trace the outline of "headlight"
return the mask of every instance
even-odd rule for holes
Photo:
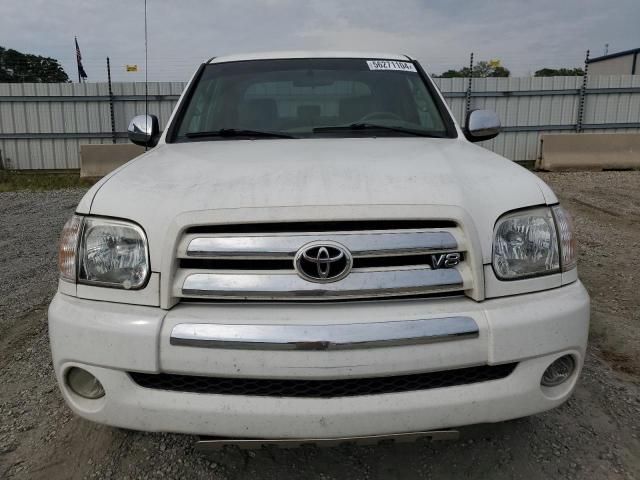
[[[148,249],[145,235],[141,228],[133,223],[117,220],[87,217],[84,221],[83,230],[80,245],[80,260],[78,272],[78,278],[80,282],[127,289],[134,289],[142,287],[148,278],[149,270]]]
[[[503,280],[512,280],[559,272],[568,270],[576,266],[576,248],[570,215],[559,205],[551,208],[543,207],[508,214],[499,219],[494,230],[493,253],[493,267],[497,277]]]
[[[74,216],[64,227],[61,241],[59,258],[60,274],[64,280],[88,284],[127,289],[136,289],[144,286],[150,274],[148,247],[145,233],[138,225],[125,221],[94,217],[84,217]]]
[[[539,208],[508,214],[500,219],[495,226],[493,248],[493,267],[498,278],[508,280],[527,277],[559,271],[560,267],[559,260],[558,238],[553,217],[550,208]]]

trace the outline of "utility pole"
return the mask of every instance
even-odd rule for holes
[[[116,144],[115,117],[114,119],[114,98],[112,88],[111,78],[110,61],[109,56],[106,59],[107,64],[108,86],[110,113],[112,140],[113,144]]]
[[[465,116],[465,125],[466,123],[466,119],[470,111],[471,107],[471,103],[472,83],[473,73],[474,53],[471,51],[470,58],[469,75],[468,80],[468,84],[466,93]]]
[[[588,80],[588,74],[589,56],[590,52],[587,49],[586,53],[584,65],[584,70],[582,86],[579,93],[579,98],[578,113],[576,125],[576,132],[580,134],[583,130],[583,123],[585,106],[586,96],[586,92]]]
[[[147,16],[147,0],[144,0],[144,38],[145,60],[145,67],[144,65],[145,73],[145,118],[147,122],[149,118],[148,109],[148,39]],[[149,150],[148,149],[148,145],[145,144],[145,151]],[[149,130],[149,126],[146,124],[147,131]]]

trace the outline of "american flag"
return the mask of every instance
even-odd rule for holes
[[[87,75],[83,67],[82,63],[82,59],[80,50],[77,39],[76,37],[75,39],[76,55],[78,71],[79,80],[82,79],[86,79]]]

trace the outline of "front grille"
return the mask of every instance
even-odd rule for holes
[[[324,380],[257,379],[212,377],[169,374],[154,374],[131,372],[129,374],[135,383],[145,388],[180,392],[227,395],[308,398],[328,398],[347,397],[416,391],[471,384],[505,378],[513,372],[518,363],[511,363],[492,366],[486,365],[443,371],[398,376],[382,377]]]
[[[176,269],[173,285],[173,294],[176,298],[193,299],[251,301],[335,301],[452,293],[460,294],[473,288],[466,251],[468,245],[463,230],[456,224],[448,220],[382,220],[378,221],[323,222],[196,226],[187,229],[178,243]],[[345,251],[353,258],[345,275],[330,283],[309,281],[309,271],[320,268],[308,261],[298,262],[302,251],[329,245]],[[457,263],[446,268],[435,260],[446,255],[457,255]]]

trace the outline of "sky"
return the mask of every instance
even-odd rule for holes
[[[607,43],[610,53],[640,46],[640,0],[422,0],[180,0],[147,0],[148,38],[148,56],[147,73],[149,81],[186,81],[201,62],[211,57],[227,54],[274,50],[349,50],[403,53],[416,57],[431,74],[468,65],[471,51],[477,60],[499,59],[516,76],[526,76],[543,67],[582,67],[586,50],[590,48],[592,57],[603,55]],[[0,46],[58,59],[71,79],[77,81],[74,40],[77,35],[89,81],[106,81],[106,56],[111,58],[113,81],[144,81],[144,0],[1,0],[0,5]],[[126,73],[126,64],[138,64],[139,73]]]

